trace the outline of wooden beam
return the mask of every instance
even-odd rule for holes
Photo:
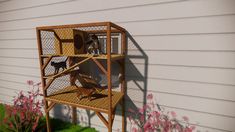
[[[106,120],[100,112],[95,112],[96,114],[106,126],[108,129],[108,125],[110,123]]]
[[[59,54],[62,54],[62,42],[60,38],[57,33],[53,30],[51,31],[53,31],[56,38],[59,42]]]
[[[42,70],[44,70],[49,63],[50,61],[53,57],[51,55],[46,61],[44,65],[42,66]]]
[[[121,32],[125,32],[126,30],[123,28],[111,22],[111,24],[110,22],[111,26],[121,31]]]
[[[112,118],[112,123],[111,121],[113,127],[113,124],[115,116],[116,106],[113,111]]]
[[[90,23],[80,24],[76,24],[64,25],[50,26],[46,26],[38,27],[35,29],[42,30],[50,29],[54,29],[57,28],[55,29],[68,28],[73,28],[82,27],[86,27],[93,26],[91,27],[98,26],[106,26],[108,22],[93,22],[95,23]]]
[[[61,42],[64,43],[71,43],[75,41],[72,39],[61,39]]]
[[[38,48],[39,58],[40,68],[41,74],[42,88],[46,87],[45,86],[46,81],[43,77],[45,74],[42,69],[43,63],[43,58],[40,56],[44,53],[42,53],[42,47],[41,36],[41,32],[38,28],[36,29],[37,37]],[[50,122],[49,117],[49,112],[45,112],[47,114],[45,114],[46,116],[47,132],[51,132]],[[44,100],[44,104],[45,102],[44,107],[45,111],[46,111],[46,110],[48,107],[48,101],[45,100],[45,98],[47,95],[47,91],[45,90],[43,90]]]
[[[107,71],[97,59],[93,58],[92,59],[103,72],[106,76],[107,75]]]
[[[76,107],[72,107],[72,120],[73,124],[77,125],[75,124],[77,124],[77,111]]]
[[[54,107],[56,103],[55,102],[51,102],[48,106],[48,108],[46,110],[47,113]]]
[[[50,80],[45,86],[43,89],[43,90],[47,90],[52,83],[55,79],[56,78],[54,78],[50,79]]]
[[[111,124],[112,120],[112,80],[111,76],[112,70],[111,66],[112,68],[111,55],[111,27],[110,23],[111,22],[107,23],[107,39],[106,46],[107,50],[106,48],[107,52],[106,50],[107,56],[107,78],[108,90],[109,106],[108,111],[109,109],[108,114],[108,121],[109,123],[108,128],[108,132],[112,132],[112,122]]]

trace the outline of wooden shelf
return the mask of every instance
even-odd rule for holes
[[[65,104],[70,105],[77,107],[88,109],[101,112],[108,113],[109,107],[109,103],[108,92],[107,90],[103,90],[99,93],[97,94],[93,94],[92,97],[91,101],[86,98],[84,98],[80,100],[77,96],[77,90],[76,86],[69,86],[54,93],[49,96],[45,97],[46,100],[61,104]],[[116,106],[121,100],[124,96],[124,94],[120,92],[114,91],[112,91],[112,108],[115,108]]]
[[[104,60],[107,59],[107,55],[102,55],[94,56],[90,54],[85,54],[71,55],[59,55],[53,54],[50,54],[46,55],[42,55],[40,56],[44,58],[55,57],[61,57],[65,56],[72,57],[79,57],[84,58],[91,57],[91,58]],[[111,60],[115,60],[124,59],[124,55],[120,54],[112,54],[111,56]]]

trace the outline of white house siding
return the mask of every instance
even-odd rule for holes
[[[126,71],[128,91],[127,89],[128,98],[126,104],[131,105],[142,106],[145,101],[144,97],[146,92],[153,93],[158,103],[168,110],[176,111],[179,116],[186,115],[190,118],[190,123],[196,124],[197,130],[215,132],[235,132],[235,21],[235,0],[92,0],[4,0],[0,0],[0,102],[6,103],[10,103],[13,96],[20,90],[26,91],[29,89],[25,83],[29,79],[36,81],[40,81],[39,65],[35,29],[37,26],[81,23],[103,21],[111,21],[124,27],[133,38],[128,40],[128,57],[126,65],[128,70]],[[92,116],[90,122],[91,126],[101,131],[106,131],[106,129],[97,116]],[[56,116],[65,117],[61,113],[68,113],[66,106],[56,106],[57,108],[52,115]],[[121,125],[121,117],[117,115],[112,130],[117,130]],[[81,121],[81,114],[87,120],[85,111],[79,110],[79,118]],[[129,123],[126,131],[129,131]],[[57,111],[63,109],[64,111]]]

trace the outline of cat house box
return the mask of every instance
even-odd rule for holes
[[[81,54],[85,53],[85,43],[87,35],[87,33],[83,31],[75,29],[55,29],[54,32],[55,30],[54,34],[56,39],[55,40],[55,50],[56,54],[63,55],[72,55]]]

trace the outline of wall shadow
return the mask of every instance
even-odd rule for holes
[[[126,69],[125,73],[126,81],[126,87],[125,106],[125,110],[126,120],[129,115],[131,114],[127,111],[131,109],[134,111],[138,111],[138,107],[139,108],[147,104],[147,99],[146,101],[148,81],[147,83],[148,77],[148,57],[147,55],[141,47],[131,35],[128,31],[127,33],[126,39],[127,45],[127,50],[125,64]],[[91,125],[91,118],[97,115],[92,111],[88,110],[81,112],[77,109],[77,123],[81,123],[85,122],[80,118],[86,118],[85,124],[90,127]],[[92,62],[90,63],[92,66],[91,72],[93,69],[93,71],[92,75],[100,81],[100,83],[105,83],[107,82],[106,77],[102,72],[97,66],[97,65]],[[120,71],[120,69],[118,69],[119,65],[118,63],[113,63],[112,65],[112,69],[116,69],[117,70],[112,70],[112,83],[115,90],[120,84],[118,80],[118,76]],[[53,110],[57,118],[58,116],[59,115],[66,115],[66,113],[62,112],[65,107],[61,106],[57,106],[57,108]],[[119,104],[116,110],[116,115],[117,115],[121,116],[122,114],[120,105]],[[106,69],[106,61],[101,61],[101,62]],[[71,118],[70,116],[71,114],[67,113],[67,116]],[[73,111],[69,110],[67,110],[71,112]],[[126,126],[126,131],[128,130]],[[84,112],[86,113],[84,116]]]
[[[147,102],[146,98],[147,94],[147,90],[148,82],[147,83],[148,77],[148,56],[136,41],[131,35],[128,31],[127,34],[127,41],[126,39],[127,44],[127,48],[126,61],[125,59],[126,65],[126,74],[125,72],[126,80],[126,85],[127,87],[125,99],[125,113],[126,117],[125,119],[130,116],[129,110],[138,111],[140,107],[143,107]],[[121,111],[119,107],[116,112],[116,114],[122,116]],[[125,132],[126,130],[127,132],[127,126],[126,128]]]

